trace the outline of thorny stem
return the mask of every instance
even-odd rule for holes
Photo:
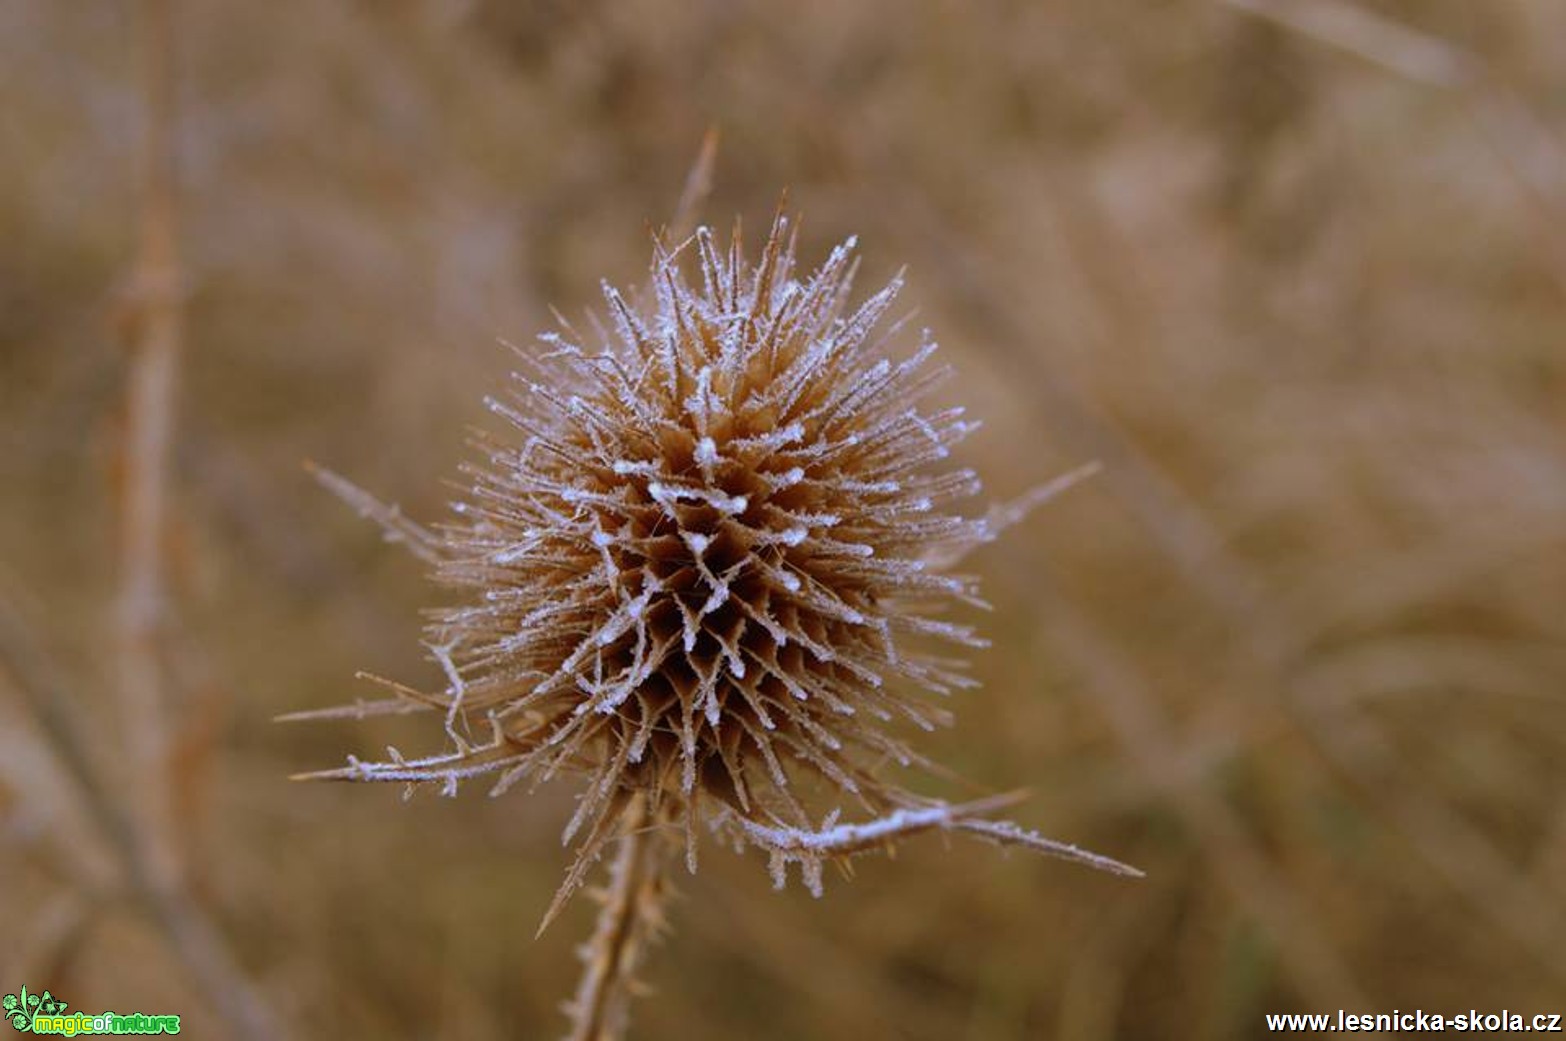
[[[644,796],[636,795],[622,814],[623,833],[611,871],[608,888],[598,895],[602,906],[593,935],[581,952],[585,967],[573,1000],[566,1008],[572,1024],[566,1041],[615,1041],[625,1035],[630,1001],[637,987],[635,975],[647,943],[663,926],[663,903],[667,894],[664,870],[669,854],[669,844],[659,828],[652,827]]]
[[[168,777],[169,753],[162,655],[168,618],[164,550],[177,366],[182,337],[173,145],[174,99],[172,0],[143,0],[142,21],[146,116],[139,254],[132,274],[123,463],[124,479],[121,532],[121,580],[114,621],[121,704],[142,824],[152,840],[150,869],[166,882],[177,872],[172,846],[172,792]]]

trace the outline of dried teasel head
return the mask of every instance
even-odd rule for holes
[[[945,373],[928,338],[899,361],[892,346],[898,326],[882,329],[902,279],[850,307],[853,241],[841,245],[808,277],[796,273],[792,228],[779,216],[756,263],[745,259],[738,231],[724,250],[706,228],[676,248],[656,247],[649,284],[637,300],[605,286],[608,321],[592,342],[568,326],[542,337],[511,395],[487,402],[515,431],[479,442],[483,460],[465,471],[472,488],[450,524],[424,530],[329,473],[322,479],[426,559],[461,602],[430,622],[425,643],[445,674],[445,689],[426,694],[397,686],[396,698],[338,713],[426,709],[442,714],[450,749],[435,756],[361,762],[311,777],[440,784],[451,794],[462,779],[493,774],[493,791],[573,772],[587,781],[566,837],[583,836],[556,908],[607,844],[627,829],[627,814],[682,830],[693,869],[698,824],[769,853],[779,885],[792,861],[818,891],[822,863],[928,828],[955,829],[1129,874],[1133,869],[983,816],[1003,800],[953,806],[918,796],[886,778],[887,763],[929,766],[900,735],[948,721],[936,699],[972,685],[951,653],[985,646],[970,627],[946,617],[956,605],[982,605],[973,579],[949,568],[1071,477],[1010,508],[968,518],[952,508],[981,490],[976,474],[949,462],[950,449],[976,427],[959,408],[930,409],[926,399]],[[862,824],[811,823],[821,804],[854,800],[871,818]]]

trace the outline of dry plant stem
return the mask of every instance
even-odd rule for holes
[[[170,0],[143,0],[142,44],[145,67],[146,123],[139,254],[132,277],[133,314],[126,403],[121,534],[121,581],[115,615],[115,646],[122,719],[137,796],[135,810],[150,839],[148,868],[165,882],[177,872],[168,763],[170,745],[162,658],[167,611],[164,552],[169,463],[173,433],[175,383],[182,334],[172,132],[174,119],[173,16]]]
[[[664,874],[670,851],[661,831],[650,825],[645,799],[639,795],[633,798],[622,816],[623,834],[612,866],[609,887],[600,894],[601,909],[593,935],[582,951],[584,970],[575,997],[567,1009],[572,1025],[567,1041],[612,1041],[623,1036],[628,1022],[628,1006],[637,986],[635,974],[647,945],[662,925],[666,885]]]
[[[717,125],[712,125],[705,133],[697,156],[688,174],[668,229],[670,239],[677,241],[687,236],[694,227],[696,215],[712,189],[715,163],[720,137]]]
[[[154,871],[144,832],[128,807],[95,773],[91,750],[62,679],[37,640],[6,600],[0,597],[0,674],[8,676],[60,763],[77,784],[93,821],[106,837],[131,890],[233,1036],[251,1041],[274,1041],[291,1036],[275,1019],[239,967],[222,933],[182,887]]]

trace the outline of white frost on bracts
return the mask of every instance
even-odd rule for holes
[[[901,277],[850,309],[853,242],[839,246],[813,275],[796,276],[791,224],[779,216],[756,265],[744,260],[738,237],[723,251],[706,228],[674,247],[656,246],[649,287],[637,298],[604,286],[607,319],[595,344],[564,323],[521,361],[511,392],[485,402],[512,432],[477,438],[480,460],[463,468],[468,490],[449,523],[424,529],[331,473],[320,479],[435,567],[435,577],[461,601],[433,615],[424,640],[445,687],[425,694],[387,683],[395,697],[349,714],[438,710],[451,751],[413,760],[398,756],[315,775],[349,780],[435,783],[448,792],[469,778],[493,774],[495,792],[569,772],[590,778],[566,836],[583,835],[561,896],[571,891],[614,834],[614,819],[635,796],[658,821],[680,820],[691,837],[701,816],[734,824],[749,843],[810,868],[846,841],[875,844],[926,828],[955,829],[1113,869],[1117,866],[961,808],[924,803],[875,771],[879,762],[926,765],[894,732],[906,724],[928,731],[950,719],[932,700],[972,685],[961,664],[934,650],[986,646],[970,626],[942,617],[955,605],[985,606],[972,578],[947,569],[1082,473],[1078,472],[987,516],[965,517],[953,508],[981,491],[976,473],[945,464],[953,447],[977,427],[960,409],[925,407],[945,371],[927,334],[909,357],[894,358],[883,323],[902,285]],[[814,777],[873,811],[907,806],[873,822],[812,831],[800,781]]]
[[[1010,822],[992,820],[982,815],[1016,799],[1011,795],[964,804],[937,802],[899,808],[864,823],[837,823],[839,811],[831,812],[817,829],[760,824],[752,820],[721,816],[714,820],[714,829],[727,834],[740,846],[749,844],[768,853],[770,870],[776,889],[785,888],[789,863],[799,864],[806,889],[819,898],[823,893],[822,872],[825,862],[884,848],[915,834],[932,830],[968,832],[1004,846],[1018,846],[1120,875],[1139,878],[1144,873],[1118,861],[1043,836]]]

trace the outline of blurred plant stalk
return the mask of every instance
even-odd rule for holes
[[[145,109],[138,253],[129,283],[129,320],[125,324],[127,376],[121,468],[120,582],[114,616],[115,667],[134,798],[133,809],[146,840],[149,868],[160,883],[167,884],[180,874],[175,844],[165,657],[170,610],[165,574],[170,462],[175,424],[175,398],[183,328],[173,127],[175,122],[174,17],[171,0],[142,0],[140,21]]]

